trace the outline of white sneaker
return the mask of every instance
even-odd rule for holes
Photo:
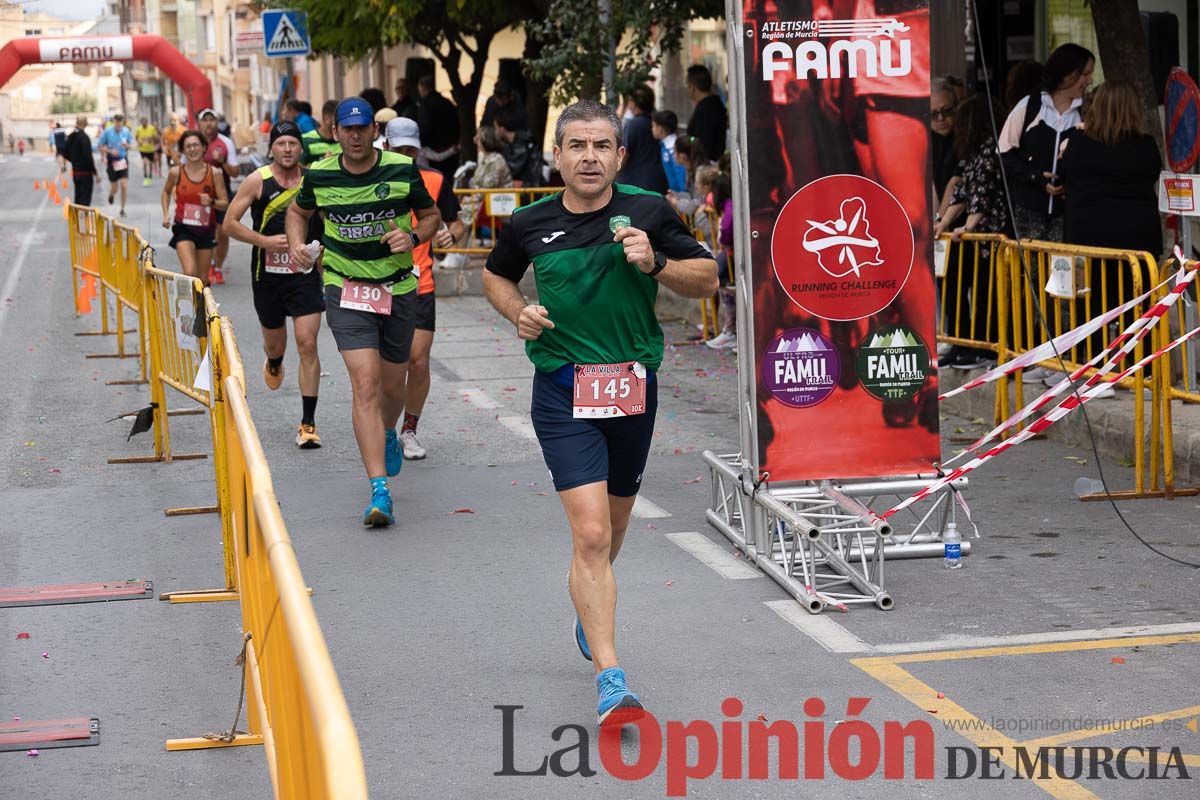
[[[410,430],[403,430],[399,438],[403,448],[403,452],[405,459],[412,460],[420,460],[425,458],[427,454],[426,449],[419,444],[414,431]]]
[[[1061,376],[1062,374],[1040,367],[1035,367],[1023,370],[1022,377],[1022,383],[1027,384],[1045,383],[1051,376],[1057,375]]]
[[[735,347],[737,343],[737,335],[727,331],[721,333],[716,337],[705,342],[706,346],[713,349],[729,349]]]

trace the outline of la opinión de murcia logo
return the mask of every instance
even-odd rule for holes
[[[894,18],[881,19],[843,20],[771,21],[763,23],[759,40],[770,42],[762,49],[762,79],[772,81],[778,72],[794,72],[796,79],[803,80],[811,74],[820,79],[843,78],[843,57],[845,57],[845,77],[904,77],[912,72],[911,42],[896,35],[910,31],[909,26]],[[794,47],[778,39],[804,39]],[[828,46],[820,39],[836,39]]]
[[[934,726],[927,720],[869,722],[860,718],[872,699],[856,696],[846,699],[845,719],[828,720],[825,701],[813,696],[803,702],[804,721],[741,718],[746,707],[738,697],[726,697],[720,705],[721,720],[660,721],[649,713],[634,723],[601,725],[595,755],[588,727],[577,724],[556,725],[548,734],[553,743],[541,756],[524,753],[519,760],[516,751],[517,713],[523,705],[495,705],[502,725],[501,768],[492,774],[499,777],[595,777],[594,757],[608,775],[622,781],[646,781],[665,764],[665,796],[687,797],[690,782],[717,779],[725,781],[821,781],[834,778],[854,782],[883,777],[885,781],[980,780],[1192,780],[1180,747],[1132,746],[1119,749],[1091,746],[944,747],[944,770],[938,774]]]
[[[861,277],[860,268],[867,266],[878,266],[883,264],[878,240],[871,235],[865,201],[857,196],[841,201],[838,218],[822,221],[806,220],[809,227],[804,235],[803,244],[804,250],[817,256],[817,263],[824,272],[835,278],[840,278],[852,273],[857,277]]]

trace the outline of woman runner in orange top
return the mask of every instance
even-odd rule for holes
[[[180,149],[184,158],[183,163],[172,167],[165,183],[161,197],[163,214],[162,226],[172,230],[171,247],[176,249],[183,272],[190,276],[199,278],[207,285],[207,266],[211,260],[211,252],[216,246],[215,235],[217,226],[215,212],[227,208],[228,200],[224,180],[217,174],[216,169],[203,160],[207,143],[202,134],[194,130],[189,130],[180,137]],[[175,200],[175,214],[172,222],[169,211],[172,194]]]

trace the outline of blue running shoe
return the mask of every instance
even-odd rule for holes
[[[596,677],[598,696],[598,722],[601,726],[607,723],[622,724],[640,719],[645,713],[644,707],[637,696],[628,690],[624,670],[619,667],[611,667],[600,672]]]
[[[573,629],[575,641],[583,657],[589,661],[593,660],[586,638],[584,630],[578,616],[575,620]]]
[[[385,433],[385,460],[386,474],[389,476],[395,476],[399,474],[402,468],[404,461],[403,449],[395,429],[387,429]]]
[[[389,492],[385,489],[373,492],[372,499],[364,512],[363,525],[369,527],[384,527],[394,524],[393,503]]]

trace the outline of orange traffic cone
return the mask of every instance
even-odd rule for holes
[[[33,183],[33,187],[36,191],[37,190],[41,188],[40,181],[34,179]]]
[[[63,189],[67,189],[68,187],[68,182],[66,178],[65,177],[61,179],[61,188]]]
[[[92,312],[91,301],[96,295],[96,290],[94,277],[90,274],[83,274],[83,283],[78,292],[76,305],[79,314],[88,314]]]

